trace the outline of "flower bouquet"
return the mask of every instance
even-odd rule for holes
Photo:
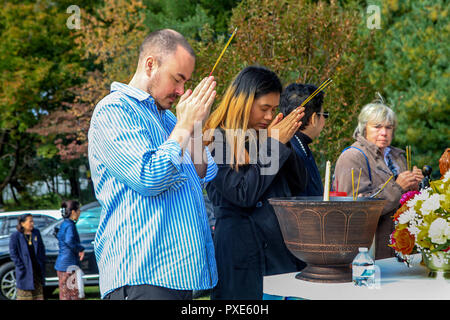
[[[436,264],[448,266],[450,254],[450,170],[447,171],[442,179],[430,182],[430,187],[417,191],[411,191],[404,194],[400,201],[401,206],[393,216],[395,227],[394,231],[391,235],[390,246],[396,251],[399,257],[409,265],[414,253],[421,252],[426,265],[428,260],[432,260]]]

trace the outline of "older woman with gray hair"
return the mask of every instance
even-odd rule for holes
[[[356,141],[342,152],[337,161],[335,169],[334,190],[346,191],[348,195],[352,194],[352,190],[357,188],[357,179],[361,168],[361,173],[358,196],[369,197],[382,190],[376,197],[387,201],[379,220],[374,242],[375,248],[375,259],[381,259],[394,256],[394,251],[388,246],[390,235],[394,228],[392,216],[399,207],[399,201],[403,193],[413,190],[418,190],[420,182],[423,178],[422,171],[415,166],[412,171],[408,171],[404,154],[404,150],[390,146],[398,123],[394,111],[385,104],[380,94],[375,101],[364,106],[358,117],[358,123],[353,136]],[[352,167],[355,174],[354,187],[352,187]],[[395,176],[382,188],[392,175]]]

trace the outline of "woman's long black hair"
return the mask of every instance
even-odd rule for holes
[[[241,92],[247,93],[255,91],[254,99],[257,99],[262,96],[273,92],[277,92],[281,94],[282,90],[282,85],[280,80],[276,73],[264,67],[254,65],[256,66],[249,66],[245,68],[237,75],[232,84],[235,88],[235,96],[239,96]]]

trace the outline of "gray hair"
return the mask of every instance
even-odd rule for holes
[[[174,30],[168,29],[162,29],[150,33],[144,40],[141,45],[139,49],[139,60],[150,54],[154,55],[158,63],[161,64],[164,58],[171,54],[175,52],[178,46],[181,46],[189,52],[191,56],[195,58],[195,53],[191,46],[187,41],[182,34]]]
[[[382,96],[377,91],[376,95],[376,99],[363,107],[358,117],[358,124],[354,131],[353,136],[356,140],[356,135],[362,135],[364,138],[366,134],[366,127],[368,122],[372,122],[378,124],[385,124],[392,125],[394,132],[397,125],[397,118],[395,113],[390,107],[386,105]]]

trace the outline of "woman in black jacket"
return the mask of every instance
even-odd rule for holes
[[[209,198],[213,204],[216,217],[214,240],[218,273],[218,283],[212,292],[212,299],[263,299],[263,276],[298,271],[304,267],[304,263],[293,256],[285,246],[277,219],[268,199],[272,197],[287,197],[302,191],[305,187],[306,173],[301,161],[292,150],[289,141],[300,126],[304,108],[298,109],[285,118],[280,114],[273,120],[274,112],[278,106],[282,87],[277,75],[266,68],[251,66],[242,70],[227,90],[220,104],[207,121],[204,136],[218,166],[217,177],[206,186]]]
[[[16,285],[17,289],[16,300],[44,300],[43,288],[45,277],[45,248],[39,230],[34,228],[34,222],[31,214],[26,214],[18,217],[17,231],[11,235],[9,244],[10,252],[10,256],[15,265]]]

